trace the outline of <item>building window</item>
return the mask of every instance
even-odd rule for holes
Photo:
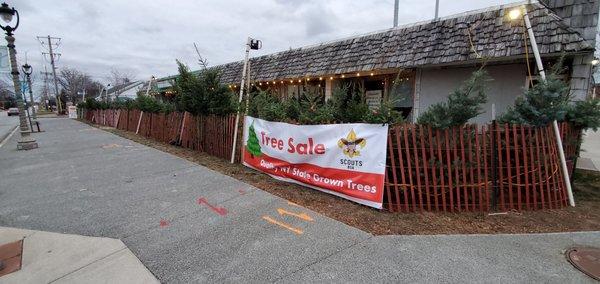
[[[389,93],[388,97],[390,102],[393,106],[395,110],[402,112],[404,118],[407,118],[413,110],[414,103],[415,81],[415,72],[401,72],[397,77],[393,78],[390,82]]]

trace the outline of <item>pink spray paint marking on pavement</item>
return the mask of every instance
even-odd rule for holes
[[[169,222],[167,220],[161,219],[163,220],[160,220],[159,226],[161,227],[165,227],[169,225]]]
[[[210,209],[216,213],[222,216],[225,216],[227,213],[228,212],[226,208],[220,207],[215,206],[210,204],[204,197],[198,199],[198,204],[204,204]]]

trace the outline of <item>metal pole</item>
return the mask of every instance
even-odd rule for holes
[[[527,9],[525,6],[524,13],[524,18],[531,45],[534,55],[539,72],[540,76],[544,82],[546,80],[546,76],[545,72],[539,52],[534,33],[528,16]]]
[[[569,174],[563,147],[562,140],[559,129],[558,124],[556,120],[552,122],[558,149],[559,157],[560,157],[561,167],[565,180],[564,180],[567,191],[570,206],[574,207],[575,205],[574,197],[572,191]],[[527,11],[527,7],[525,7],[524,12],[524,18],[527,30],[529,35],[530,41],[532,48],[539,72],[540,76],[544,82],[546,81],[546,77],[542,62],[537,45],[534,33],[531,26]]]
[[[395,0],[394,5],[394,14],[393,27],[397,27],[398,26],[398,22],[399,4],[399,0]]]
[[[29,124],[30,133],[33,133],[34,131],[30,113],[29,110],[29,106],[25,93],[22,93],[24,105],[27,120]],[[21,90],[22,92],[25,87],[25,86],[22,85],[23,88]]]
[[[48,39],[49,53],[51,62],[52,70],[54,81],[55,94],[57,105],[57,109],[59,115],[62,111],[62,107],[59,92],[57,79],[55,63],[54,56],[52,48],[51,39],[50,35],[48,35],[47,38]]]
[[[27,119],[26,117],[21,88],[19,80],[19,75],[18,66],[16,58],[16,52],[14,43],[16,39],[10,34],[5,37],[8,43],[9,54],[11,65],[11,71],[13,82],[15,94],[17,100],[17,104],[19,111],[20,138],[17,144],[17,150],[29,150],[34,149],[39,147],[36,141],[30,134],[30,130],[27,124]]]
[[[435,20],[439,19],[438,18],[439,10],[439,0],[436,0],[435,11],[434,21]]]
[[[29,93],[30,101],[32,109],[32,118],[34,122],[37,120],[36,110],[35,109],[33,96],[32,91],[32,85],[30,76],[31,75],[26,73],[27,82],[29,87]]]
[[[239,107],[241,104],[243,98],[243,94],[244,86],[246,80],[249,57],[251,39],[249,36],[247,40],[246,47],[245,58],[243,67],[242,80],[240,85],[240,89],[238,101],[238,110],[236,116],[234,132],[232,150],[230,163],[234,164],[235,158],[235,152],[236,148],[238,131],[240,116],[240,112]]]
[[[495,210],[497,209],[498,200],[499,192],[497,176],[498,176],[497,149],[496,145],[497,129],[498,129],[496,120],[494,118],[492,121],[490,133],[491,140],[490,144],[492,152],[491,154],[491,158],[492,172],[491,170],[492,186],[493,186],[491,199],[492,203],[492,209]]]
[[[247,71],[246,88],[247,92],[245,102],[245,108],[247,112],[249,105],[249,100],[251,89],[251,80],[252,82],[251,75],[251,63],[252,62],[248,61],[247,67]]]
[[[154,77],[153,75],[150,79],[150,80],[147,87],[146,94],[144,95],[148,96],[149,94],[149,93],[151,86],[152,81]]]

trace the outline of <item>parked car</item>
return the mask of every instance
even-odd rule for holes
[[[19,113],[19,109],[17,108],[9,108],[7,112],[8,116],[17,115],[18,117]]]

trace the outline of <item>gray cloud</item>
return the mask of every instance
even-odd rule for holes
[[[105,81],[111,68],[129,69],[135,72],[140,80],[152,75],[165,76],[176,73],[175,58],[187,63],[193,68],[198,68],[193,42],[197,43],[202,53],[212,65],[241,60],[247,35],[263,40],[264,48],[252,55],[260,55],[363,33],[391,27],[393,0],[332,0],[328,1],[312,0],[301,1],[293,0],[201,0],[155,1],[147,0],[108,0],[100,2],[88,0],[73,1],[61,0],[14,0],[8,5],[14,5],[21,13],[21,25],[16,32],[19,60],[24,60],[24,52],[28,50],[28,59],[37,71],[43,70],[42,48],[36,39],[37,35],[50,35],[64,38],[58,50],[62,55],[58,68],[71,67],[86,71],[97,79]],[[433,8],[435,1],[403,0],[400,11],[400,23],[408,23],[430,19],[433,15]],[[457,0],[441,2],[440,12],[442,16],[490,6],[514,2],[516,0]]]

